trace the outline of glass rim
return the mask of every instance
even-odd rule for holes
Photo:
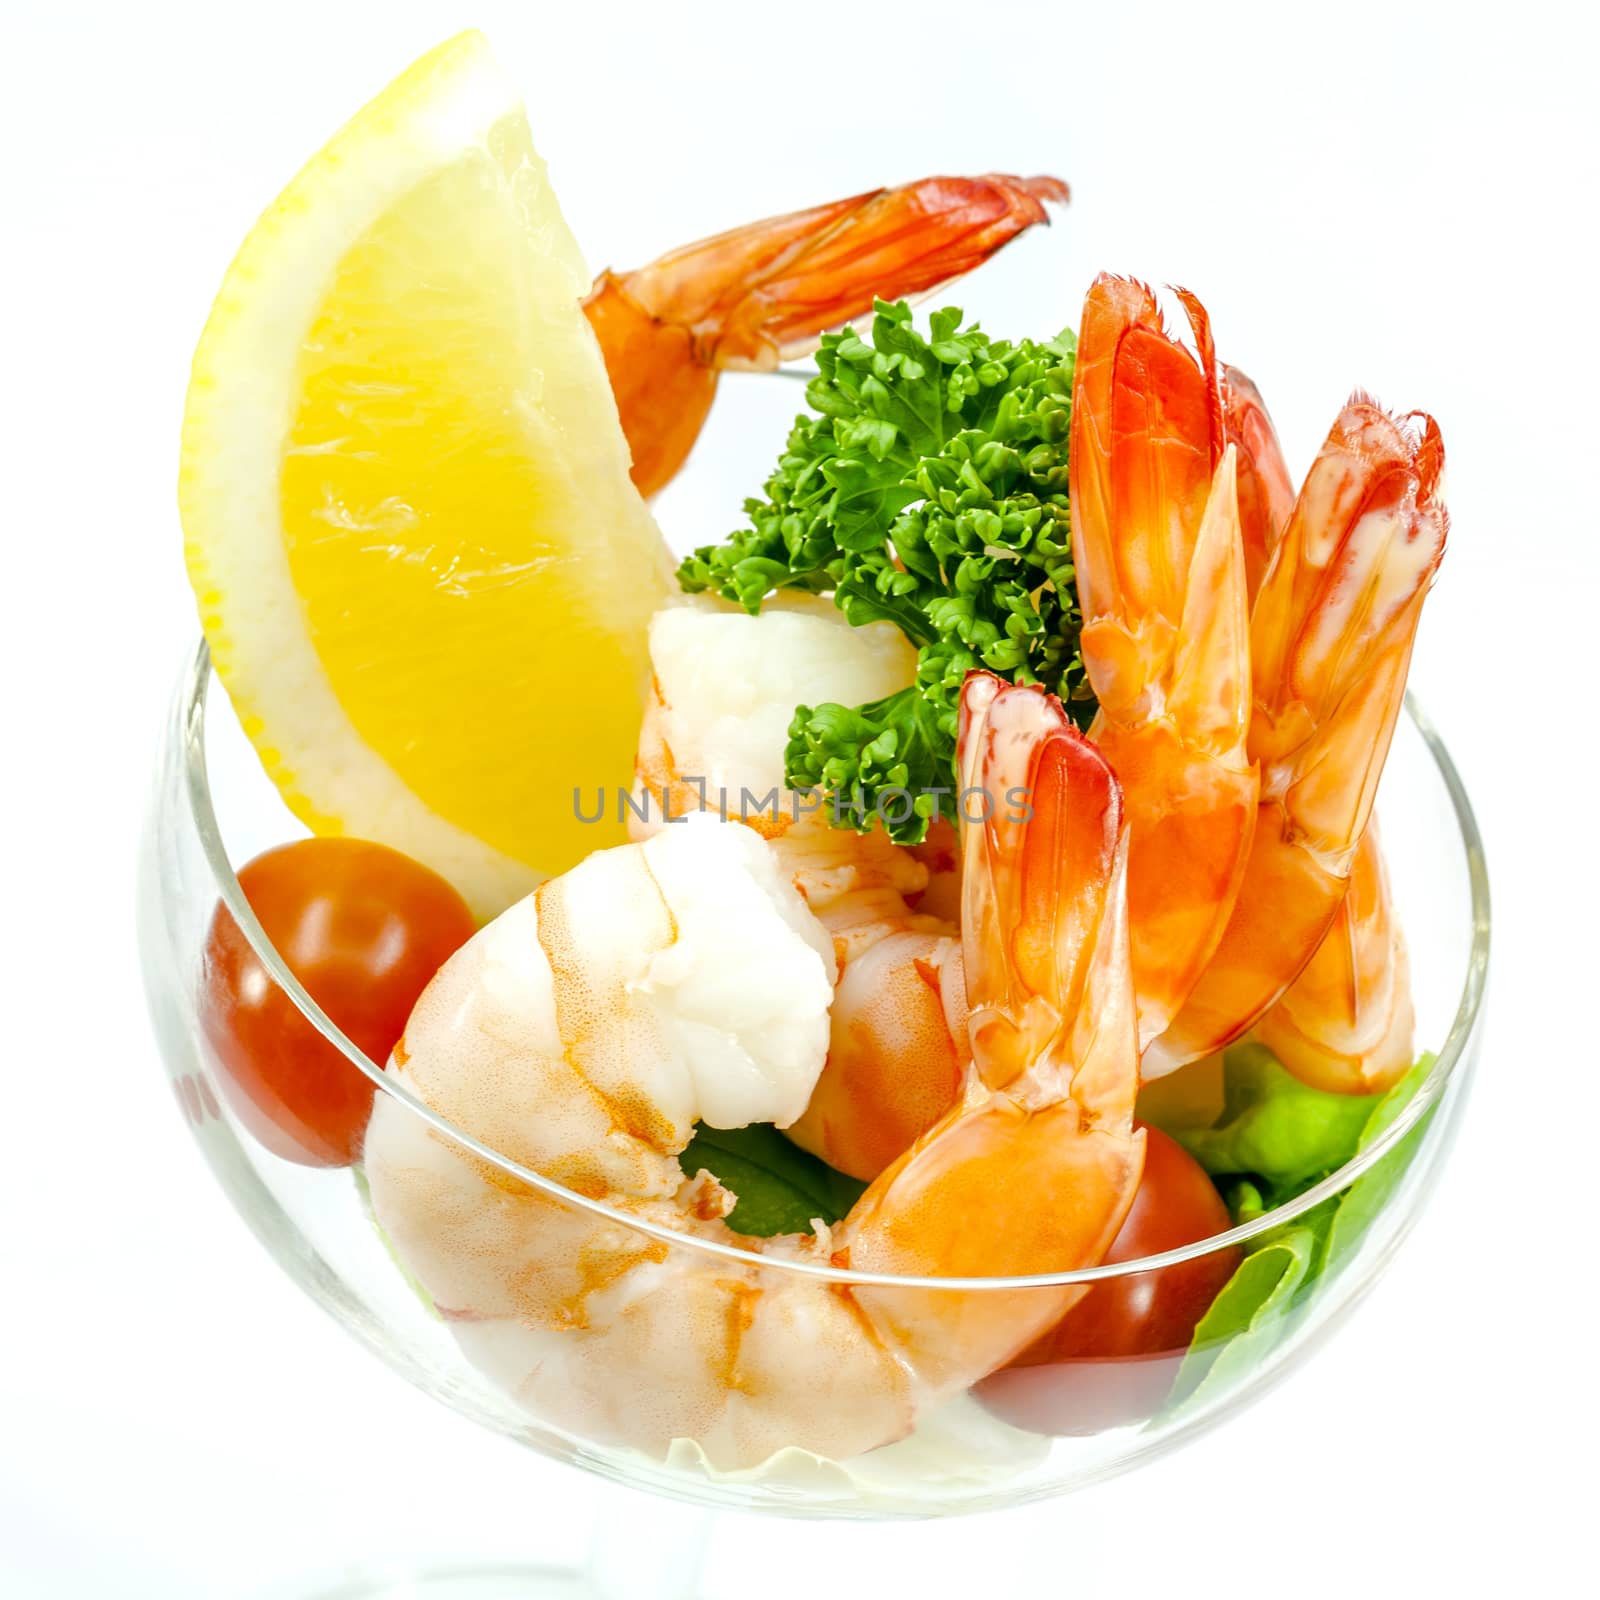
[[[1244,1245],[1301,1216],[1346,1189],[1399,1144],[1440,1099],[1463,1054],[1479,1017],[1486,987],[1490,936],[1489,887],[1482,838],[1465,788],[1442,739],[1408,690],[1404,712],[1422,737],[1450,797],[1466,858],[1471,900],[1472,934],[1465,979],[1451,1026],[1426,1079],[1390,1125],[1352,1159],[1300,1195],[1250,1221],[1187,1245],[1131,1260],[1045,1274],[976,1277],[896,1275],[773,1257],[756,1250],[682,1233],[578,1193],[504,1155],[434,1111],[407,1086],[396,1082],[346,1037],[293,975],[250,908],[224,844],[211,795],[204,734],[207,693],[214,676],[208,643],[202,638],[192,653],[181,678],[169,734],[180,742],[189,809],[218,894],[272,979],[320,1034],[385,1094],[463,1150],[554,1200],[678,1249],[697,1251],[747,1267],[802,1275],[849,1286],[960,1292],[1011,1291],[1089,1285],[1179,1265],[1230,1247]]]

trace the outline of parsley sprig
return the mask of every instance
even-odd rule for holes
[[[931,791],[953,785],[958,698],[966,672],[980,665],[1013,682],[1044,684],[1086,725],[1094,709],[1077,645],[1080,625],[1071,555],[1067,458],[1075,343],[1069,330],[1045,342],[992,340],[953,307],[933,312],[926,338],[916,330],[907,304],[879,302],[868,339],[851,330],[823,337],[807,398],[814,414],[798,417],[763,497],[745,501],[748,523],[722,544],[699,548],[678,570],[682,589],[714,592],[756,614],[766,597],[783,588],[828,592],[853,625],[890,620],[919,648],[915,685],[885,699],[851,708],[833,704],[797,707],[785,752],[787,784],[827,794],[831,818],[862,831],[881,823],[898,843],[920,842],[937,807],[948,818],[955,809]]]

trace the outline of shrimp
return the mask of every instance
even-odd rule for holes
[[[1049,220],[1044,202],[1065,203],[1069,189],[1058,178],[992,174],[976,178],[934,177],[767,219],[682,247],[638,270],[599,275],[584,307],[599,342],[632,455],[634,484],[647,497],[662,488],[681,468],[706,420],[722,370],[769,370],[814,348],[821,334],[870,313],[875,298],[916,297],[974,269],[1021,232]]]
[[[1344,900],[1310,963],[1256,1025],[1255,1034],[1297,1076],[1316,1087],[1358,1093],[1383,1092],[1402,1076],[1412,1062],[1414,1018],[1405,941],[1395,917],[1374,816],[1362,837]],[[1251,602],[1292,514],[1296,497],[1273,424],[1255,385],[1236,368],[1222,366],[1220,379],[1226,435],[1239,446],[1239,500]]]
[[[1224,364],[1219,368],[1219,386],[1225,439],[1237,448],[1237,497],[1245,563],[1248,601],[1253,606],[1267,567],[1293,511],[1295,492],[1271,418],[1255,384],[1238,369]]]
[[[1069,456],[1073,546],[1083,620],[1080,649],[1101,708],[1089,732],[1123,783],[1131,826],[1129,901],[1142,1048],[1166,1030],[1219,944],[1244,873],[1257,811],[1258,769],[1247,753],[1250,699],[1246,562],[1239,503],[1239,448],[1227,440],[1208,320],[1199,300],[1182,293],[1199,358],[1166,335],[1152,292],[1133,281],[1101,275],[1086,298],[1079,340]]]
[[[687,596],[657,612],[650,622],[648,642],[652,676],[636,756],[631,838],[645,838],[672,818],[707,807],[738,818],[771,839],[820,816],[817,797],[796,794],[784,787],[784,748],[796,705],[833,702],[851,705],[893,694],[914,683],[917,650],[896,627],[884,621],[853,628],[827,596],[785,590],[766,599],[757,615],[710,595]]]
[[[724,1221],[733,1199],[707,1172],[685,1173],[678,1160],[698,1120],[726,1128],[797,1115],[824,1060],[831,944],[755,831],[701,816],[587,859],[487,925],[443,967],[419,1001],[388,1070],[441,1114],[502,1153],[605,1203],[625,1220],[595,1217],[509,1178],[385,1095],[376,1106],[364,1153],[375,1217],[471,1359],[539,1423],[662,1457],[676,1438],[695,1438],[718,1469],[750,1468],[788,1445],[843,1459],[906,1435],[920,1414],[1002,1364],[1074,1305],[1078,1287],[975,1293],[841,1283],[782,1269],[796,1262],[920,1276],[1038,1274],[1099,1262],[1119,1229],[1142,1173],[1143,1137],[1132,1124],[1139,1071],[1125,909],[1126,834],[1115,777],[1048,695],[974,674],[963,691],[960,757],[969,780],[996,792],[1029,789],[1033,818],[997,817],[965,833],[964,944],[975,997],[962,1098],[873,1184],[836,1228],[767,1240],[740,1238]],[[768,1261],[719,1257],[692,1248],[696,1240],[741,1245]],[[680,1249],[627,1226],[644,1219],[685,1236]]]
[[[1412,1066],[1414,1016],[1405,943],[1392,909],[1389,883],[1374,821],[1369,824],[1354,858],[1349,884],[1329,929],[1301,974],[1256,1025],[1254,1033],[1298,1079],[1331,1092],[1370,1094],[1388,1090]]]
[[[1358,392],[1341,412],[1306,480],[1257,597],[1251,620],[1254,706],[1250,727],[1250,755],[1261,764],[1261,801],[1245,877],[1222,941],[1177,1018],[1147,1050],[1147,1071],[1167,1071],[1223,1046],[1250,1028],[1292,983],[1315,954],[1344,897],[1397,719],[1420,611],[1442,558],[1448,523],[1441,492],[1444,452],[1437,424],[1423,413],[1395,419]]]
[[[794,1141],[853,1176],[869,1181],[939,1119],[959,1097],[965,1058],[966,998],[956,921],[920,910],[937,852],[924,856],[891,843],[881,829],[864,834],[832,826],[819,798],[785,790],[782,756],[787,728],[798,703],[858,704],[890,695],[914,681],[916,652],[890,623],[852,627],[826,597],[796,594],[770,597],[757,615],[704,595],[656,614],[650,629],[652,680],[637,758],[632,837],[646,838],[673,817],[708,806],[768,837],[785,873],[830,935],[840,975],[832,1009],[828,1060],[804,1114],[786,1130]]]

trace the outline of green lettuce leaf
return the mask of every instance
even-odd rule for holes
[[[1257,1179],[1271,1204],[1276,1206],[1338,1168],[1355,1153],[1364,1129],[1381,1097],[1329,1093],[1304,1085],[1282,1067],[1272,1053],[1259,1044],[1248,1043],[1228,1049],[1224,1062],[1225,1110],[1213,1128],[1172,1130],[1173,1135],[1213,1177],[1245,1173]]]
[[[1167,1405],[1169,1416],[1217,1397],[1272,1352],[1292,1329],[1299,1313],[1349,1259],[1397,1188],[1416,1153],[1432,1115],[1431,1109],[1396,1147],[1344,1191],[1256,1241],[1197,1326]],[[1345,1122],[1284,1085],[1289,1075],[1258,1045],[1239,1063],[1243,1081],[1262,1094],[1240,1113],[1246,1117],[1270,1100],[1278,1107],[1274,1116],[1256,1115],[1250,1131],[1212,1149],[1243,1149],[1285,1174],[1303,1190],[1324,1174],[1311,1170],[1325,1157],[1336,1153],[1335,1168],[1369,1146],[1396,1119],[1430,1074],[1436,1057],[1425,1053],[1399,1082],[1381,1096],[1339,1097],[1363,1109],[1360,1129],[1340,1153],[1333,1135]],[[1253,1220],[1270,1209],[1261,1183],[1245,1175],[1225,1181],[1223,1191],[1236,1223]],[[1296,1130],[1288,1126],[1284,1106],[1311,1110],[1308,1127]],[[1285,1191],[1272,1197],[1273,1206],[1292,1196]]]
[[[1260,1185],[1251,1178],[1236,1176],[1219,1181],[1219,1189],[1235,1226],[1253,1222],[1272,1208]]]
[[[1321,1244],[1320,1228],[1291,1225],[1246,1256],[1198,1324],[1166,1407],[1169,1415],[1206,1403],[1212,1396],[1222,1394],[1264,1358],[1283,1338],[1299,1305],[1301,1290],[1315,1271]]]
[[[727,1221],[736,1232],[764,1238],[785,1233],[811,1233],[815,1217],[830,1225],[843,1217],[867,1187],[793,1144],[773,1126],[760,1124],[733,1130],[719,1130],[700,1125],[680,1159],[681,1168],[690,1176],[703,1168],[739,1198]]]
[[[1325,1271],[1341,1263],[1358,1245],[1403,1178],[1432,1118],[1434,1108],[1430,1108],[1404,1138],[1341,1196],[1333,1217],[1322,1265]],[[1436,1060],[1436,1055],[1427,1052],[1383,1097],[1365,1124],[1357,1149],[1365,1149],[1397,1118],[1428,1077]]]

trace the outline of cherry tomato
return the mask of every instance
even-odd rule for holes
[[[252,860],[238,875],[246,897],[277,952],[323,1010],[369,1058],[382,1065],[400,1037],[419,994],[446,959],[476,930],[473,918],[458,892],[434,872],[388,847],[349,838],[317,838],[277,847]],[[263,966],[225,906],[217,906],[206,943],[201,1012],[204,1030],[222,1067],[221,1082],[242,1122],[274,1153],[307,1165],[348,1165],[357,1157],[373,1101],[374,1085],[308,1022]]]
[[[989,1410],[1018,1426],[1049,1434],[1086,1434],[1151,1416],[1168,1394],[1195,1327],[1242,1258],[1236,1246],[1182,1264],[1094,1284],[1057,1326],[974,1390]],[[1134,1202],[1105,1260],[1118,1263],[1176,1248],[1225,1231],[1232,1224],[1226,1207],[1205,1171],[1171,1138],[1148,1126],[1145,1168]]]

